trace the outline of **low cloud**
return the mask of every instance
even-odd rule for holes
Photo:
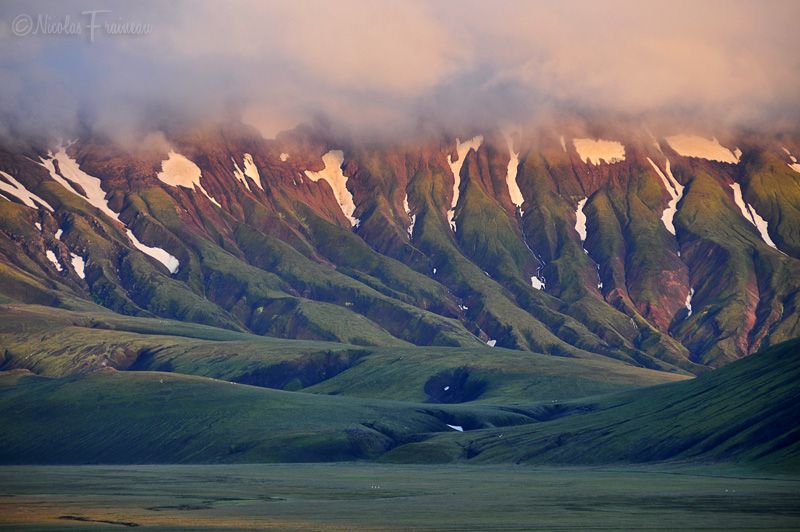
[[[387,133],[411,131],[424,119],[455,128],[533,117],[548,111],[604,112],[632,117],[650,115],[688,117],[727,124],[798,123],[800,99],[800,33],[794,28],[800,17],[800,4],[794,1],[655,2],[570,0],[563,2],[506,1],[498,3],[459,1],[414,2],[320,1],[270,2],[244,1],[208,2],[4,2],[0,10],[0,125],[7,134],[52,132],[82,123],[122,137],[184,123],[212,121],[236,111],[268,137],[320,114],[351,129]],[[21,15],[80,22],[82,35],[47,34],[14,35],[14,22]],[[102,23],[148,23],[153,29],[146,35],[107,34]],[[83,11],[103,10],[92,43]]]

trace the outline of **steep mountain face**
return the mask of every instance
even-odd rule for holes
[[[800,140],[741,135],[720,140],[684,135],[654,136],[643,128],[598,129],[572,123],[559,129],[505,128],[389,145],[340,138],[322,129],[302,127],[267,141],[246,126],[232,124],[171,134],[162,147],[130,149],[91,135],[69,143],[0,149],[0,301],[95,311],[101,306],[123,315],[175,319],[267,336],[381,346],[495,346],[584,359],[612,358],[629,364],[668,371],[699,373],[800,335],[800,155]],[[23,356],[5,353],[5,367],[25,367]]]

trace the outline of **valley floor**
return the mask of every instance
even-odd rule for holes
[[[800,530],[800,478],[720,466],[639,466],[592,468],[566,468],[514,466],[396,466],[361,463],[333,464],[182,466],[0,466],[0,529],[29,531],[120,530],[130,527],[163,531],[211,530],[330,531],[385,531],[660,530]]]

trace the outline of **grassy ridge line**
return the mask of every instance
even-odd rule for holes
[[[553,409],[560,419],[527,427],[486,430],[434,437],[427,441],[399,447],[385,456],[384,460],[402,462],[440,462],[470,460],[478,462],[506,462],[548,464],[605,464],[623,462],[637,463],[670,460],[691,460],[735,462],[800,471],[800,429],[796,426],[800,415],[800,339],[794,339],[746,358],[690,381],[631,391],[592,400],[576,401]]]
[[[60,377],[108,366],[118,369],[154,370],[196,375],[281,389],[304,389],[308,392],[422,402],[430,399],[425,390],[428,381],[439,376],[443,386],[450,385],[456,390],[458,382],[447,382],[459,368],[468,368],[471,382],[484,386],[483,392],[474,399],[484,402],[526,402],[556,399],[560,400],[679,380],[685,376],[643,369],[610,360],[593,361],[563,358],[496,348],[361,347],[344,344],[266,338],[196,325],[161,320],[123,317],[108,313],[79,314],[45,307],[7,306],[0,308],[0,333],[5,349],[1,356],[3,369],[24,368],[43,376]]]
[[[690,381],[579,401],[510,407],[469,404],[447,406],[276,391],[199,377],[156,372],[118,372],[110,369],[54,380],[14,373],[0,378],[0,462],[5,463],[204,463],[333,461],[381,458],[396,462],[444,462],[470,460],[474,462],[576,464],[636,463],[671,460],[736,461],[757,466],[800,470],[800,431],[795,424],[800,412],[800,391],[795,384],[800,373],[800,338]],[[467,432],[453,432],[446,424],[462,426]]]
[[[446,423],[476,426],[499,426],[532,421],[527,415],[488,407],[448,407],[286,392],[241,385],[199,377],[157,372],[122,372],[106,369],[87,374],[55,380],[32,377],[19,378],[16,385],[0,388],[0,463],[161,463],[298,462],[335,461],[376,458],[403,440],[424,433],[449,430]]]

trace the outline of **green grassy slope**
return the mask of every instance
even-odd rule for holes
[[[594,361],[561,358],[497,348],[393,347],[364,347],[341,343],[275,339],[168,320],[122,317],[109,312],[77,313],[45,307],[15,305],[0,308],[0,333],[4,340],[0,363],[2,369],[25,369],[45,377],[61,377],[106,367],[122,370],[164,371],[215,378],[273,388],[409,401],[461,400],[465,397],[431,397],[425,389],[441,381],[440,388],[450,385],[455,393],[466,384],[453,382],[454,373],[466,369],[470,376],[468,381],[482,384],[481,393],[468,399],[484,402],[527,402],[554,398],[564,399],[679,380],[684,376],[648,370],[605,359]]]
[[[449,462],[453,461],[576,464],[638,463],[669,460],[726,461],[793,470],[800,468],[800,430],[796,426],[800,396],[796,383],[800,369],[800,339],[770,349],[693,380],[569,402],[552,401],[528,406],[495,406],[472,403],[454,405],[413,403],[271,390],[214,379],[160,372],[121,372],[109,369],[53,380],[18,372],[5,373],[0,381],[0,461],[7,463],[81,463],[334,461],[378,458],[392,462]],[[446,424],[464,427],[465,433],[452,430]]]
[[[155,146],[134,152],[105,138],[90,136],[71,145],[69,152],[86,172],[99,178],[109,204],[124,226],[56,182],[36,160],[54,146],[40,146],[24,152],[0,147],[0,168],[55,207],[54,211],[25,207],[13,198],[0,201],[0,302],[38,304],[71,309],[103,307],[123,315],[178,320],[264,336],[365,346],[444,346],[478,348],[489,340],[502,348],[589,360],[612,359],[657,370],[698,374],[800,334],[800,264],[797,260],[798,173],[788,167],[778,139],[742,137],[743,161],[736,165],[680,156],[641,131],[611,128],[626,148],[626,160],[596,165],[582,161],[569,137],[579,131],[527,130],[514,142],[519,154],[517,181],[524,199],[521,211],[512,204],[506,180],[510,155],[500,131],[484,131],[480,148],[467,154],[461,172],[454,231],[447,222],[455,182],[447,157],[455,157],[453,133],[432,134],[397,144],[342,137],[323,127],[301,127],[269,141],[241,124],[228,123],[169,133],[169,144],[199,166],[204,191],[166,185],[156,177],[167,154]],[[327,183],[308,180],[305,171],[321,171],[323,153],[342,149],[343,171],[361,223],[351,227]],[[769,222],[773,237],[785,254],[769,248],[732,203],[731,182],[741,183],[744,196]],[[665,171],[665,156],[685,189],[675,217],[676,236],[667,231],[660,219],[670,197],[648,158]],[[143,244],[161,247],[181,262],[173,275],[158,261],[137,249],[125,234],[130,229]],[[242,166],[246,152],[252,156],[260,178],[236,179],[234,166]],[[582,243],[575,228],[577,203],[584,197],[588,236]],[[71,266],[72,253],[85,259],[85,280]],[[543,290],[533,288],[530,279],[537,272],[547,282]],[[52,251],[64,267],[60,272],[45,253]],[[692,316],[685,306],[692,289]]]
[[[376,458],[404,439],[420,433],[450,430],[445,423],[463,423],[460,418],[466,416],[473,425],[494,426],[525,422],[529,419],[523,414],[475,406],[465,413],[463,407],[443,407],[278,391],[198,377],[156,372],[122,372],[107,369],[57,380],[28,377],[19,378],[16,385],[0,388],[0,463],[166,463],[335,461]]]
[[[477,462],[515,462],[561,464],[602,464],[622,462],[647,462],[669,460],[731,461],[800,471],[800,429],[796,426],[800,415],[800,338],[768,349],[693,380],[570,403],[542,405],[540,411],[541,419],[555,419],[521,427],[448,434],[398,448],[385,456],[387,461],[427,461],[472,459]]]

